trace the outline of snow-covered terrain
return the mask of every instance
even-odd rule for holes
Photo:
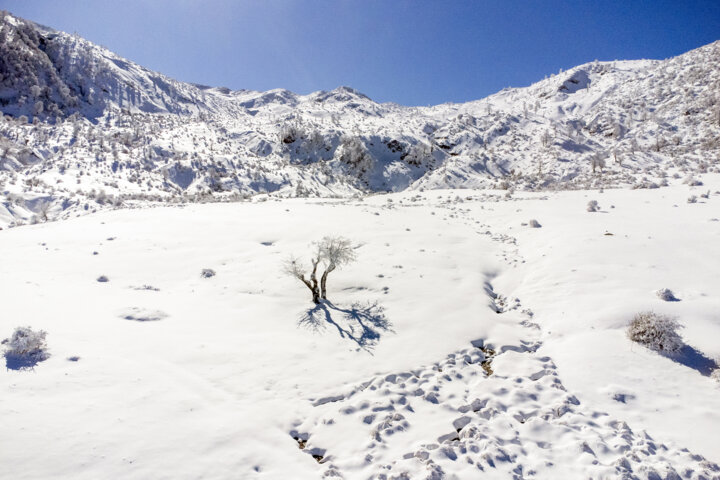
[[[720,71],[720,41],[665,61],[594,62],[551,76],[529,87],[508,89],[480,101],[420,108],[378,103],[348,87],[301,96],[288,91],[252,92],[185,84],[148,70],[83,39],[1,13],[0,26],[0,140],[0,289],[3,293],[0,337],[6,370],[0,376],[0,478],[247,479],[509,479],[720,479],[720,275]],[[329,274],[327,300],[315,305],[306,286],[283,271],[291,255],[309,264],[315,243],[327,235],[349,238],[357,260]],[[638,313],[650,311],[678,320],[682,344],[678,353],[659,353],[628,339],[627,326]]]
[[[379,104],[349,87],[300,95],[284,90],[261,92],[185,84],[148,70],[88,41],[4,13],[0,17],[0,110],[5,114],[0,123],[0,184],[4,197],[0,210],[0,226],[73,216],[95,210],[155,202],[228,201],[258,193],[305,197],[331,197],[376,192],[445,188],[568,189],[618,185],[649,189],[666,184],[668,176],[717,170],[720,150],[720,41],[668,60],[593,62],[553,75],[527,88],[509,88],[487,98],[469,103],[419,107]]]
[[[109,212],[3,231],[0,248],[8,254],[0,266],[3,298],[2,333],[22,324],[46,331],[50,357],[29,371],[9,369],[2,375],[0,461],[7,478],[321,478],[477,478],[481,473],[489,478],[719,478],[720,385],[709,376],[720,353],[720,276],[719,175],[707,174],[701,188],[680,184],[652,190],[565,191],[551,194],[519,193],[506,197],[489,190],[409,192],[350,200],[272,199]],[[329,276],[329,303],[313,306],[305,286],[282,273],[282,261],[292,253],[309,260],[311,242],[329,233],[352,239],[358,261]],[[646,309],[679,316],[686,348],[674,359],[629,342],[624,332],[631,316]],[[669,287],[680,301],[664,302],[654,292]],[[692,204],[686,198],[707,188],[712,194]],[[585,205],[595,198],[600,211],[588,212]]]

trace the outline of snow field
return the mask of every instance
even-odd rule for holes
[[[1,232],[0,246],[11,255],[0,266],[4,305],[0,328],[8,336],[16,325],[47,330],[51,357],[30,371],[7,370],[1,377],[0,413],[13,436],[0,437],[0,460],[12,478],[72,477],[173,478],[293,478],[473,478],[676,478],[718,478],[720,453],[714,435],[720,425],[718,384],[708,376],[718,352],[720,282],[715,273],[720,262],[717,193],[690,205],[684,201],[695,188],[680,184],[657,190],[617,190],[511,194],[463,190],[402,193],[342,201],[257,199],[253,202],[117,211]],[[329,303],[314,309],[307,288],[281,273],[282,260],[291,253],[309,259],[309,243],[326,235],[344,235],[357,246],[358,261],[329,276]],[[624,328],[636,312],[650,309],[678,317],[687,347],[677,358],[667,358],[628,341]],[[671,288],[680,301],[664,302],[655,295],[658,288]],[[704,190],[720,190],[718,175],[704,175]],[[600,212],[585,211],[590,199],[598,200]],[[211,278],[200,275],[206,267],[217,272]],[[528,219],[537,219],[541,228],[527,226]]]
[[[491,243],[460,229],[443,230],[442,221],[422,209],[396,210],[362,204],[316,203],[294,200],[114,212],[3,232],[3,250],[15,252],[3,264],[2,287],[7,293],[1,331],[10,333],[15,326],[27,324],[47,331],[51,357],[32,372],[10,370],[3,376],[0,408],[13,438],[4,437],[0,451],[14,478],[39,478],[53,474],[61,464],[67,476],[90,478],[109,475],[136,479],[165,474],[169,478],[225,477],[213,469],[248,475],[254,466],[279,475],[315,470],[293,444],[288,425],[305,409],[312,409],[308,399],[391,368],[408,368],[442,356],[485,332],[483,317],[493,316],[482,293],[483,271],[492,269]],[[327,234],[343,234],[357,244],[358,262],[332,274],[328,283],[336,327],[323,320],[316,328],[298,323],[312,307],[308,290],[298,281],[281,275],[281,261],[291,253],[309,258],[309,243]],[[359,322],[343,314],[355,302],[375,302],[392,325],[384,329],[366,325],[374,333],[363,346],[349,337],[361,338]],[[471,275],[461,274],[462,261],[475,266]],[[216,277],[202,278],[202,268],[214,268]],[[289,458],[278,462],[278,449],[287,450]],[[44,461],[37,461],[36,448],[45,452]],[[106,284],[95,281],[100,274],[108,277]],[[69,356],[80,356],[77,362],[66,361]]]

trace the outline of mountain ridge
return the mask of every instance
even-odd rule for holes
[[[668,60],[632,60],[586,63],[522,88],[507,88],[481,100],[421,107],[376,102],[349,86],[301,95],[280,88],[268,91],[234,90],[183,83],[130,61],[88,41],[2,12],[0,24],[0,109],[4,114],[0,128],[0,181],[5,199],[0,210],[0,224],[12,224],[49,216],[58,218],[122,203],[233,200],[263,193],[286,196],[342,196],[423,188],[489,188],[538,190],[624,186],[653,188],[674,180],[696,181],[691,176],[718,168],[720,125],[720,47],[720,40]],[[51,205],[37,211],[38,197]]]

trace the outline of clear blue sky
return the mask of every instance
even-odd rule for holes
[[[0,9],[55,28],[80,35],[142,65],[180,80],[230,88],[262,90],[285,88],[302,94],[348,84],[378,101],[392,101],[410,106],[465,101],[484,97],[508,86],[525,86],[563,69],[594,60],[667,58],[720,39],[720,0],[700,1],[595,1],[555,1],[355,0],[0,0]]]

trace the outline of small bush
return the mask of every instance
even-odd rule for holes
[[[104,283],[109,282],[109,278],[107,276],[103,275],[102,275],[97,278],[97,282]]]
[[[210,269],[203,269],[201,272],[201,276],[204,278],[208,278],[212,277],[216,275],[216,273],[214,270]]]
[[[697,203],[697,196],[693,195],[687,199],[687,203]]]
[[[628,325],[627,334],[629,339],[656,351],[666,353],[671,353],[679,351],[683,345],[682,339],[677,330],[683,327],[673,318],[662,314],[657,314],[651,311],[638,313]]]
[[[691,186],[702,186],[703,182],[699,180],[696,179],[690,175],[683,180],[683,183],[688,185]]]
[[[657,291],[656,290],[656,294],[661,300],[670,302],[674,301],[678,301],[677,296],[676,298],[674,294],[670,289],[664,288]]]
[[[47,347],[45,338],[47,334],[45,331],[34,331],[29,327],[17,327],[10,338],[3,340],[2,344],[4,344],[6,350],[5,357],[19,357],[39,361],[45,360],[49,356],[46,351]]]
[[[587,211],[590,212],[595,212],[599,211],[600,208],[598,202],[595,200],[590,200],[587,205]]]

